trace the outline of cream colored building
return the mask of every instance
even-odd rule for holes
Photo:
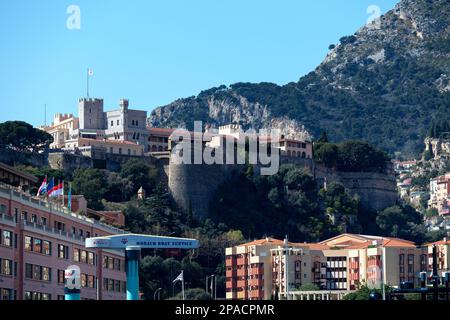
[[[430,180],[430,199],[428,203],[429,207],[437,209],[440,215],[445,215],[450,213],[450,173],[434,178]]]
[[[54,141],[50,144],[50,148],[55,149],[64,148],[66,140],[70,139],[70,137],[73,133],[73,131],[79,129],[79,119],[75,117],[71,114],[63,114],[57,113],[54,117],[53,123],[49,126],[44,126],[40,128],[48,133],[52,136]]]
[[[115,140],[108,140],[104,139],[102,140],[96,139],[80,138],[76,138],[78,139],[67,140],[63,149],[73,151],[77,150],[83,154],[88,155],[90,154],[93,148],[98,148],[109,154],[121,155],[136,156],[142,156],[144,152],[144,146],[133,143],[134,142]]]

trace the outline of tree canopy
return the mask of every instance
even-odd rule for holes
[[[44,131],[35,128],[31,125],[22,121],[8,121],[0,124],[0,146],[20,151],[25,151],[38,152],[43,150],[49,146],[53,141],[53,137]]]

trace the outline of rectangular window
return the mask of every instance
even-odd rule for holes
[[[37,215],[36,214],[32,214],[31,218],[31,222],[36,223],[37,223]]]
[[[33,251],[35,252],[42,253],[42,240],[40,239],[34,238],[33,244],[34,243],[33,247]]]
[[[42,280],[42,267],[37,265],[33,265],[33,279],[36,280]]]
[[[114,258],[114,269],[120,271],[120,259],[118,259]]]
[[[8,259],[1,259],[0,272],[0,273],[4,275],[11,276],[13,275],[13,261]]]
[[[87,288],[87,275],[85,274],[81,274],[81,286],[85,288],[86,286]]]
[[[28,264],[25,265],[25,277],[28,279],[33,279],[33,266],[34,265],[26,263]]]
[[[114,281],[113,279],[109,279],[108,286],[108,291],[114,291]]]
[[[105,268],[106,269],[108,265],[108,258],[107,256],[103,256],[103,261],[102,265],[104,269]]]
[[[58,244],[58,257],[61,259],[69,259],[69,247],[61,244]]]
[[[74,227],[72,227],[72,234],[75,235],[76,233],[76,228]]]
[[[73,260],[76,262],[80,262],[80,250],[75,248],[73,250]]]
[[[12,232],[5,230],[3,230],[1,236],[1,244],[8,247],[12,247]]]
[[[21,217],[21,219],[27,221],[28,219],[28,213],[24,211],[23,210]]]
[[[103,288],[106,292],[108,289],[108,285],[109,281],[108,278],[104,278],[103,281]]]
[[[57,273],[58,279],[58,284],[64,284],[65,282],[65,271],[63,270],[58,270],[58,275]]]
[[[93,265],[95,264],[95,260],[94,253],[92,252],[88,252],[88,264]]]
[[[89,275],[88,278],[88,287],[91,288],[95,288],[95,277],[93,275]]]
[[[32,237],[28,236],[25,236],[24,241],[24,247],[26,251],[33,251],[32,243],[33,241]]]
[[[110,258],[109,256],[108,261],[108,269],[114,270],[112,269],[114,269],[113,258]]]
[[[51,242],[49,241],[45,241],[44,239],[43,244],[43,251],[42,253],[46,255],[51,255]]]
[[[47,218],[45,217],[41,217],[41,225],[46,226],[47,226]]]
[[[51,268],[46,267],[42,267],[42,280],[51,282]]]
[[[120,282],[121,281],[117,280],[115,282],[115,290],[116,292],[120,292]]]
[[[87,263],[87,252],[83,250],[82,249],[81,254],[80,262],[85,263]]]
[[[2,204],[0,204],[0,214],[6,214],[7,210],[7,209],[6,205]]]
[[[1,299],[4,300],[14,300],[13,290],[12,289],[8,289],[4,288],[3,290],[2,288],[1,295]]]

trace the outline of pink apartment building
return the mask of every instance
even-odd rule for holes
[[[82,278],[81,299],[119,300],[126,298],[126,285],[125,262],[124,254],[118,251],[98,250],[86,249],[84,245],[86,238],[91,237],[123,233],[123,231],[81,214],[70,212],[66,207],[31,196],[8,184],[1,183],[0,188],[0,300],[64,300],[64,270],[71,265],[77,265],[81,268]],[[10,168],[9,176],[20,175],[15,169]]]

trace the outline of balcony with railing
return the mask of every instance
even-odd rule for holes
[[[251,279],[248,281],[248,285],[253,286],[264,286],[264,280],[262,279]]]

